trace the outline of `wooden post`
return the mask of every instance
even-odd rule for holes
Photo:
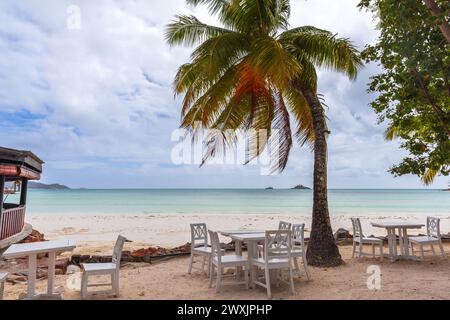
[[[20,204],[21,206],[25,206],[26,204],[27,198],[28,180],[29,179],[23,178],[22,179],[21,189]]]
[[[5,180],[5,176],[0,176],[0,221],[1,219],[1,218],[3,210],[3,202],[4,196]]]
[[[0,176],[0,240],[2,239],[3,235],[2,236],[2,232],[3,216],[2,218],[3,212],[3,204],[4,194],[5,180],[5,176],[1,175],[3,176]]]

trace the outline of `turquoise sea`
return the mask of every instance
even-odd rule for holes
[[[40,190],[34,189],[29,191],[27,214],[155,214],[159,213],[168,214],[191,213],[243,213],[292,214],[311,214],[312,202],[312,191],[286,190],[232,189],[222,190],[218,189],[172,190],[161,189],[115,190]],[[363,214],[386,215],[399,214],[450,215],[450,193],[439,190],[330,190],[329,195],[331,214]],[[10,195],[9,201],[17,200],[18,195]]]

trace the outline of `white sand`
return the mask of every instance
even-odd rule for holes
[[[450,258],[428,257],[424,262],[399,261],[394,263],[385,260],[381,264],[379,259],[365,258],[361,260],[351,258],[351,246],[339,247],[346,264],[336,268],[310,268],[312,276],[312,281],[307,281],[303,278],[295,278],[296,295],[292,297],[285,286],[272,287],[274,299],[304,300],[315,299],[413,299],[417,300],[450,299]],[[209,289],[206,275],[199,270],[195,268],[191,276],[187,274],[188,262],[189,258],[185,257],[152,264],[126,263],[120,271],[120,299],[172,299],[189,300],[194,299],[217,300],[256,300],[267,299],[266,291],[261,287],[247,291],[243,285],[223,285],[222,293],[216,294],[214,288]],[[81,299],[79,289],[80,273],[72,276],[60,275],[56,276],[56,284],[63,290],[65,299]],[[381,290],[369,290],[367,284],[369,276],[367,267],[377,265],[381,272]],[[17,299],[21,293],[26,291],[26,283],[14,285],[7,283],[5,289],[6,299]],[[38,280],[37,285],[38,292],[46,291],[46,280]],[[112,299],[104,294],[89,297],[91,299]],[[446,244],[446,250],[449,255],[450,245]],[[129,242],[124,249],[129,249]],[[196,267],[200,265],[199,258]]]
[[[311,224],[311,216],[276,215],[278,216],[249,214],[235,215],[177,214],[127,215],[123,214],[109,215],[66,215],[33,215],[27,217],[27,221],[32,224],[34,228],[45,234],[47,239],[70,238],[77,240],[79,248],[96,247],[109,247],[119,233],[132,240],[135,247],[150,246],[172,247],[181,245],[190,241],[190,234],[189,223],[206,222],[209,228],[217,230],[236,230],[242,229],[265,230],[277,228],[279,219],[295,223],[305,223],[308,229]],[[387,232],[383,229],[372,228],[370,222],[406,220],[425,224],[426,220],[425,216],[404,215],[375,217],[377,216],[360,216],[364,230],[367,235],[385,236]],[[332,229],[345,228],[351,231],[351,225],[350,216],[344,215],[332,216]],[[450,216],[442,216],[441,233],[450,233]],[[425,233],[424,229],[412,233]]]
[[[62,216],[49,215],[29,216],[27,220],[37,229],[44,233],[48,239],[53,239],[66,237],[76,239],[78,243],[75,253],[91,254],[98,253],[111,253],[113,242],[119,232],[135,242],[125,244],[125,251],[150,245],[157,245],[169,247],[187,243],[190,239],[189,222],[206,222],[210,228],[221,230],[252,229],[267,229],[276,228],[280,219],[310,225],[311,221],[310,216],[226,215],[185,215],[97,215],[93,216],[67,215]],[[450,299],[450,258],[429,257],[423,262],[402,261],[391,263],[386,259],[381,263],[376,259],[367,258],[360,260],[351,258],[351,246],[341,246],[340,251],[346,263],[338,268],[311,268],[313,280],[309,282],[302,277],[295,280],[297,295],[291,296],[285,287],[273,288],[275,299]],[[188,258],[183,257],[151,264],[125,263],[121,271],[121,299],[250,299],[255,300],[267,298],[265,290],[261,288],[247,291],[240,285],[224,286],[222,294],[216,294],[214,290],[208,288],[206,276],[196,269],[191,276],[187,274]],[[56,278],[56,283],[63,291],[66,299],[80,299],[79,287],[80,273],[71,276],[59,274]],[[361,216],[362,222],[367,234],[384,235],[384,230],[370,228],[370,221],[406,219],[410,221],[425,222],[424,216],[399,216],[381,217]],[[368,266],[379,265],[382,275],[381,291],[369,290],[366,283]],[[13,285],[7,282],[6,289],[6,299],[17,299],[26,289],[26,283]],[[332,223],[334,231],[340,227],[350,229],[350,216],[332,216]],[[442,233],[450,232],[450,217],[442,217]],[[38,280],[37,285],[39,291],[45,290],[46,280]],[[105,295],[92,296],[91,299],[108,299]],[[447,242],[444,248],[449,255],[450,246]]]

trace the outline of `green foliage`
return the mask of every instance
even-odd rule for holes
[[[222,27],[206,25],[193,16],[179,15],[166,27],[166,38],[169,45],[179,45],[196,46],[191,56],[191,61],[179,68],[174,84],[176,94],[184,96],[182,112],[182,126],[195,132],[199,122],[204,128],[216,129],[207,139],[204,162],[221,153],[236,141],[236,130],[252,129],[257,130],[264,129],[268,137],[255,136],[248,149],[248,161],[260,155],[269,144],[268,140],[276,129],[279,136],[273,139],[272,148],[280,151],[272,155],[277,159],[272,171],[284,170],[293,144],[292,131],[294,130],[299,143],[313,145],[315,137],[311,111],[302,93],[297,91],[293,85],[294,80],[316,94],[317,88],[317,78],[316,67],[327,68],[345,73],[351,78],[355,78],[361,62],[359,54],[348,39],[341,39],[330,32],[309,26],[296,28],[289,30],[290,0],[186,0],[189,5],[205,5],[211,14],[217,17]],[[291,122],[295,123],[296,129],[291,128]]]
[[[449,126],[450,122],[450,87],[449,83],[450,63],[450,48],[439,28],[441,21],[431,15],[431,11],[419,0],[364,0],[360,2],[359,7],[373,12],[379,21],[380,36],[376,44],[367,47],[362,56],[368,62],[376,61],[380,63],[383,69],[382,73],[371,78],[369,92],[375,92],[379,94],[378,98],[372,102],[371,106],[379,116],[379,122],[388,122],[389,128],[385,136],[389,140],[400,138],[402,142],[401,146],[410,153],[400,164],[394,166],[390,171],[397,176],[408,174],[418,175],[426,185],[431,184],[436,176],[449,174],[450,154]],[[438,5],[447,13],[450,8],[450,1],[437,1]]]

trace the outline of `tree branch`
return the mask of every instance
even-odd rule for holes
[[[448,136],[450,136],[450,130],[448,124],[448,115],[437,105],[429,91],[427,86],[424,82],[421,75],[420,74],[416,68],[414,68],[413,71],[414,74],[419,83],[420,86],[435,113],[436,113],[441,122],[442,122],[444,130],[445,130]]]
[[[443,13],[442,12],[442,11],[434,0],[423,0],[423,1],[427,7],[431,10],[433,16],[440,19],[442,18]],[[440,28],[442,32],[448,43],[450,43],[450,26],[445,19],[442,19],[443,20],[441,24],[440,23]]]

